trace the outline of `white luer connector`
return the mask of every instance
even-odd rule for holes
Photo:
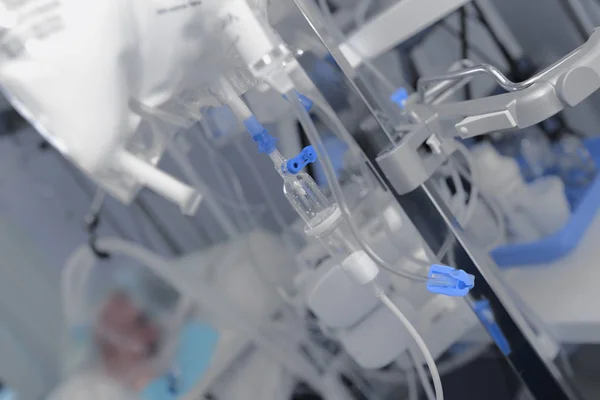
[[[360,250],[353,253],[344,260],[341,265],[342,269],[346,272],[355,283],[361,286],[373,282],[379,274],[379,268],[369,255],[363,250]]]

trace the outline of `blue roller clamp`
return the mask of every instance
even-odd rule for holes
[[[145,400],[168,400],[182,398],[188,394],[200,380],[209,368],[215,355],[219,339],[219,334],[212,326],[202,323],[194,322],[186,325],[180,334],[179,346],[175,358],[175,366],[172,371],[150,383],[141,394],[141,398]]]
[[[554,234],[535,242],[510,245],[497,248],[490,253],[497,265],[503,268],[509,268],[517,266],[539,265],[554,262],[572,252],[577,246],[591,224],[594,220],[600,203],[600,174],[583,196],[567,191],[567,198],[581,197],[581,201],[575,207],[570,220],[564,228]],[[600,166],[600,138],[586,139],[585,144],[596,164]]]
[[[458,270],[452,267],[434,264],[430,268],[428,275],[427,289],[432,293],[455,297],[465,297],[474,286],[474,276],[469,274],[462,270]]]
[[[312,145],[304,148],[301,153],[297,156],[287,161],[286,166],[287,171],[294,175],[298,174],[301,170],[309,164],[314,163],[317,159],[317,155]]]

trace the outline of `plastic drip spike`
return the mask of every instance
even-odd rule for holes
[[[454,297],[465,297],[474,286],[474,276],[466,273],[465,271],[456,269],[452,267],[440,265],[431,265],[428,275],[427,289],[432,293]]]
[[[304,148],[301,153],[297,156],[287,161],[286,168],[288,172],[294,175],[298,174],[301,170],[309,164],[314,163],[317,159],[317,154],[312,146],[307,146],[309,147]]]
[[[406,104],[406,102],[409,96],[407,90],[404,88],[400,88],[394,92],[390,97],[390,100],[398,106],[399,108],[404,109]]]
[[[253,140],[258,146],[259,153],[264,153],[269,154],[273,153],[276,149],[276,145],[277,139],[271,136],[268,132],[257,119],[254,115],[244,121],[244,125],[251,136]]]

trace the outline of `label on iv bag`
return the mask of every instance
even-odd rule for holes
[[[204,1],[202,0],[162,0],[160,1],[155,1],[156,12],[158,15],[162,15],[176,12],[180,12],[198,7],[202,5]]]
[[[36,42],[43,41],[51,37],[65,29],[65,24],[60,12],[61,10],[61,0],[0,0],[0,59],[6,59],[11,60],[19,57],[31,46]]]

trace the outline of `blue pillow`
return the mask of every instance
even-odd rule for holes
[[[174,363],[174,373],[157,378],[142,391],[141,398],[145,400],[166,400],[177,399],[189,393],[210,367],[218,344],[219,334],[217,330],[208,324],[193,322],[188,324],[181,330],[179,344]]]

